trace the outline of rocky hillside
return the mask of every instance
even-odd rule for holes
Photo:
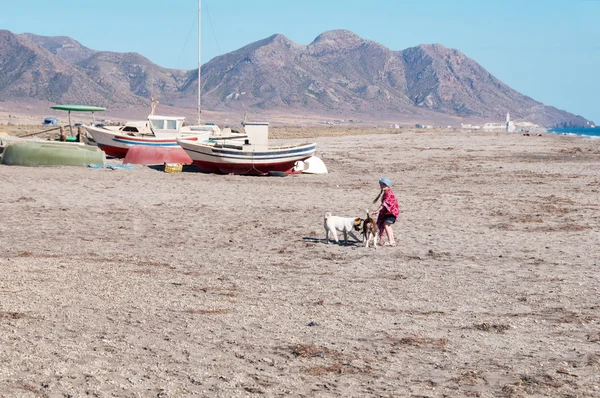
[[[29,33],[24,33],[21,37],[25,38],[38,45],[48,50],[55,55],[71,64],[76,64],[89,58],[94,55],[97,51],[87,48],[71,38],[62,36],[53,37],[41,36]]]
[[[117,91],[99,81],[96,74],[92,73],[88,74],[85,69],[58,56],[30,39],[25,35],[15,35],[3,29],[0,33],[0,95],[4,100],[20,100],[33,99],[49,101],[57,103],[103,104],[120,102],[131,103],[141,103],[146,100],[139,97],[129,91]],[[45,43],[53,43],[49,40]]]
[[[514,119],[528,121],[549,127],[586,125],[587,121],[583,118],[541,103],[521,94],[502,83],[473,60],[456,50],[439,45],[422,45],[400,51],[393,51],[373,41],[365,40],[350,31],[338,30],[323,33],[307,46],[294,43],[282,35],[275,35],[213,59],[202,67],[202,100],[204,109],[223,110],[238,110],[243,106],[251,112],[308,113],[339,118],[402,120],[451,119],[502,121],[506,112],[510,112]],[[159,95],[163,104],[191,108],[196,107],[198,71],[173,70],[157,66],[139,54],[94,51],[67,37],[44,37],[31,34],[15,35],[7,31],[0,31],[0,97],[12,100],[40,99],[60,103],[68,102],[113,107],[126,104],[148,104],[151,95]]]
[[[362,39],[351,32],[341,30],[323,33],[306,47],[292,42],[282,35],[276,35],[212,60],[203,66],[202,77],[206,103],[215,108],[227,108],[237,101],[262,108],[325,110],[331,113],[406,114],[419,114],[420,109],[459,117],[503,121],[507,111],[516,119],[525,120],[549,126],[586,125],[587,119],[545,105],[512,89],[493,76],[477,63],[460,52],[440,45],[422,45],[401,51],[393,51],[375,42]]]

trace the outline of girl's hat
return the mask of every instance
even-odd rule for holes
[[[391,188],[392,187],[392,183],[390,179],[383,177],[381,178],[380,178],[379,182],[382,183]]]

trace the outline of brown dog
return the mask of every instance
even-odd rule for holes
[[[375,250],[377,248],[378,232],[376,221],[371,217],[368,208],[366,211],[367,216],[363,221],[362,231],[363,237],[363,242],[365,243],[365,247],[369,248],[369,243],[372,238],[374,245]]]

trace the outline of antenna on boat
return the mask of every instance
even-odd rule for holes
[[[248,122],[247,116],[247,112],[246,108],[243,103],[242,101],[241,104],[243,111],[243,118],[242,125]]]
[[[198,102],[197,107],[198,105],[197,111],[198,125],[202,124],[201,123],[201,66],[201,4],[202,0],[198,0]]]
[[[157,94],[156,98],[153,96],[151,96],[151,111],[150,115],[155,115],[155,110],[159,102],[159,100],[158,102],[159,97]]]

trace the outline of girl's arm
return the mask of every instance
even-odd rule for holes
[[[378,209],[372,213],[374,215],[378,213],[385,208],[384,203],[386,194],[385,190],[384,192],[382,192],[383,197],[382,198],[382,202]]]

